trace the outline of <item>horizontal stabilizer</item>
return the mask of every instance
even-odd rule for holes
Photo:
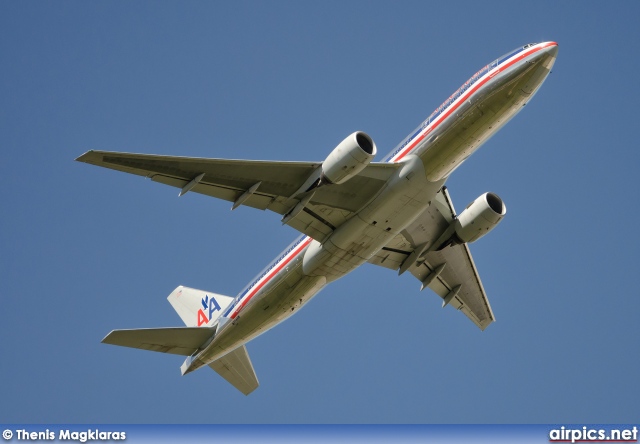
[[[208,365],[231,384],[245,395],[249,394],[259,386],[259,383],[247,351],[244,345]]]
[[[213,330],[208,328],[188,327],[178,327],[174,328],[158,328],[140,329],[114,330],[107,335],[101,342],[103,343],[166,353],[188,356],[192,354],[214,334]]]
[[[182,286],[178,286],[168,297],[168,300],[186,325],[190,327],[211,327],[233,301],[235,298],[227,296],[205,291]]]

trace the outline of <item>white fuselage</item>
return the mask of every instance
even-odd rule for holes
[[[385,158],[385,162],[401,162],[401,166],[376,196],[356,214],[336,229],[322,244],[306,236],[297,239],[249,285],[237,296],[223,316],[232,320],[217,331],[215,335],[191,361],[185,374],[221,357],[276,325],[297,311],[327,284],[345,275],[367,261],[426,210],[450,174],[468,157],[515,115],[534,94],[548,75],[557,53],[557,45],[553,41],[521,47],[484,67],[451,96]]]

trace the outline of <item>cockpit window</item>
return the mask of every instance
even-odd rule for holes
[[[502,64],[505,61],[510,58],[514,55],[528,48],[537,44],[538,43],[530,43],[522,47],[518,47],[518,48],[510,52],[505,54],[501,57],[497,59],[492,63],[488,65],[491,69],[498,65]]]

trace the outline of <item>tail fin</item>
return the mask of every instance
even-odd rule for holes
[[[168,297],[168,300],[185,324],[190,327],[211,327],[214,323],[223,313],[235,298],[182,286],[178,286]]]

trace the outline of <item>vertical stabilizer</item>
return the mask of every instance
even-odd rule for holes
[[[190,327],[211,327],[224,311],[232,302],[234,298],[210,292],[204,291],[182,286],[178,286],[168,297],[168,300],[185,324]]]

